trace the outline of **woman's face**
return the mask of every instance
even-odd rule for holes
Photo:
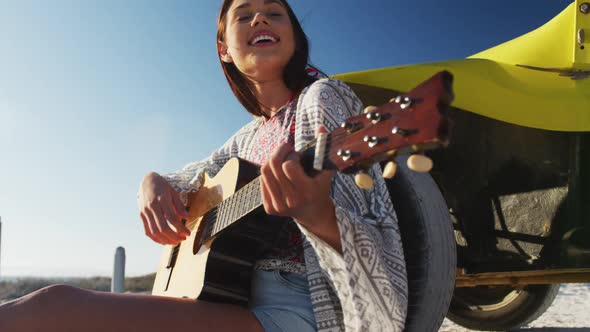
[[[294,34],[289,16],[285,7],[277,0],[235,0],[231,6],[226,16],[226,23],[225,40],[219,43],[219,53],[222,60],[226,62],[233,62],[240,71],[247,76],[257,81],[262,81],[282,78],[283,70],[293,55],[295,48]]]

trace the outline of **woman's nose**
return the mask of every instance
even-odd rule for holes
[[[258,12],[258,13],[255,14],[253,19],[252,21],[252,25],[253,27],[259,24],[259,23],[263,23],[267,25],[269,25],[266,15],[263,13]]]

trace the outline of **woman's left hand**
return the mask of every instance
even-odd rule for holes
[[[300,163],[300,154],[293,149],[289,144],[285,143],[278,148],[267,162],[261,169],[261,186],[262,200],[266,214],[292,217],[298,222],[312,231],[316,228],[324,228],[324,223],[335,222],[334,206],[330,197],[331,181],[335,171],[322,171],[312,178],[305,173]],[[327,132],[322,126],[318,132]]]

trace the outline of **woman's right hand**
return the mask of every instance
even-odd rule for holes
[[[144,178],[140,186],[138,194],[138,205],[140,213],[140,217],[143,223],[146,235],[156,242],[162,244],[167,244],[176,245],[187,238],[190,234],[189,229],[180,220],[184,218],[188,218],[188,214],[181,201],[180,196],[164,178],[155,172],[150,172]]]

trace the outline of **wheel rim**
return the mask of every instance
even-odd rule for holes
[[[484,311],[485,312],[494,311],[502,308],[513,302],[519,297],[523,290],[523,288],[516,288],[508,286],[480,286],[478,287],[457,289],[453,297],[453,302],[454,302],[472,310]]]

